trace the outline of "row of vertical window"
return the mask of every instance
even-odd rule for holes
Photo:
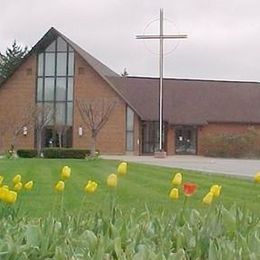
[[[37,91],[37,102],[39,106],[49,107],[53,113],[48,124],[50,126],[55,125],[72,125],[73,105],[73,96],[74,62],[74,53],[72,48],[60,37],[59,37],[51,43],[43,52],[38,54]]]
[[[72,101],[73,99],[73,77],[66,77],[56,78],[56,88],[55,85],[55,79],[54,77],[52,78],[38,78],[37,97],[37,101]]]
[[[52,113],[51,112],[48,125],[54,125],[54,120],[56,125],[72,125],[73,105],[73,103],[71,102],[55,102],[57,103],[49,102],[38,103],[38,105],[39,106],[41,106],[48,107],[50,110],[55,112],[54,115],[54,117]]]
[[[45,52],[38,55],[38,76],[47,76],[47,77],[51,76],[55,76],[55,72],[57,76],[73,76],[74,74],[74,54],[73,52],[65,53],[67,52],[57,53],[49,53]],[[55,59],[56,61],[56,71],[55,68]]]

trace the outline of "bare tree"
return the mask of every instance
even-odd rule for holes
[[[40,156],[42,148],[42,133],[44,128],[52,121],[54,117],[54,113],[53,109],[49,106],[36,104],[34,107],[34,108],[31,115],[32,115],[33,125],[35,129],[36,133],[37,147],[37,155]]]
[[[11,148],[9,149],[12,151],[14,151],[16,146],[17,140],[18,137],[22,135],[32,127],[32,117],[33,105],[29,104],[30,105],[26,106],[22,114],[21,115],[19,120],[10,118],[8,124],[10,131],[12,134]]]
[[[66,133],[69,128],[69,126],[59,123],[56,122],[54,126],[54,129],[58,136],[59,146],[59,148],[62,148],[63,147],[63,143],[62,136],[66,134]]]
[[[96,141],[98,134],[103,127],[108,121],[111,114],[117,102],[116,99],[100,98],[95,98],[97,99],[89,100],[77,100],[77,105],[83,121],[84,123],[90,131],[91,133],[92,144],[91,147],[91,156],[94,156],[96,151]]]

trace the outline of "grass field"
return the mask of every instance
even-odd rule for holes
[[[21,191],[19,195],[19,201],[21,204],[21,210],[32,216],[39,217],[37,216],[46,215],[55,207],[55,198],[58,196],[54,190],[55,183],[59,180],[61,168],[65,165],[71,166],[72,172],[72,176],[66,183],[64,195],[64,206],[67,211],[72,212],[79,212],[83,197],[87,196],[87,201],[86,206],[89,211],[108,210],[109,198],[109,190],[106,185],[106,178],[111,173],[116,172],[118,161],[96,160],[91,161],[81,160],[29,159],[0,159],[0,175],[4,176],[4,184],[11,184],[12,177],[17,174],[21,174],[24,182],[30,180],[34,180],[34,189],[30,192]],[[178,201],[172,201],[169,197],[169,191],[172,189],[171,180],[175,173],[181,171],[185,182],[193,182],[198,185],[198,189],[194,196],[189,199],[188,206],[202,211],[207,208],[201,202],[203,197],[207,192],[212,184],[218,184],[222,186],[222,193],[219,199],[227,208],[235,203],[240,206],[248,208],[258,214],[260,213],[260,185],[254,184],[253,181],[215,175],[209,175],[198,172],[151,166],[129,163],[127,176],[120,177],[117,190],[118,204],[121,209],[127,212],[134,209],[138,212],[144,211],[145,205],[154,212],[159,212],[164,211],[168,213],[176,211],[183,206],[183,195]],[[86,183],[89,179],[94,180],[98,183],[98,188],[96,194],[85,194],[83,188]]]

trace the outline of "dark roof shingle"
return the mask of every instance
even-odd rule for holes
[[[175,125],[203,125],[209,122],[250,123],[260,123],[260,84],[256,82],[215,81],[211,80],[196,80],[174,79],[164,79],[164,90],[163,94],[164,100],[163,112],[165,121]],[[126,96],[130,102],[140,114],[143,120],[158,120],[159,102],[158,96],[159,92],[159,80],[154,78],[128,77],[126,78],[111,78],[110,80],[119,90],[122,94]]]

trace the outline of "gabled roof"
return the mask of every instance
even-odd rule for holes
[[[59,36],[69,43],[69,44],[74,50],[76,52],[99,74],[103,77],[113,76],[114,77],[119,77],[119,75],[113,71],[101,62],[85,51],[75,43],[58,31],[54,28],[52,27],[34,46],[27,55],[23,58],[22,63],[33,53],[38,53],[38,52],[43,50],[48,47],[51,42],[52,42]],[[20,63],[15,69],[13,72],[21,65]],[[7,78],[3,80],[6,81],[13,73]]]
[[[163,116],[164,120],[173,125],[203,125],[211,122],[232,123],[255,123],[260,124],[260,83],[256,82],[227,81],[205,80],[176,79],[164,79],[164,92]],[[119,96],[138,114],[142,120],[147,120],[158,121],[159,115],[159,97],[159,82],[158,78],[133,77],[121,77],[116,73],[85,51],[80,47],[61,33],[52,27],[36,44],[24,58],[23,62],[32,54],[45,49],[55,39],[59,36],[69,43],[70,46],[102,77]],[[0,87],[9,78],[0,81]]]
[[[163,108],[163,114],[164,120],[174,125],[203,125],[211,122],[232,123],[260,123],[260,83],[256,82],[226,81],[202,80],[172,79],[164,79],[163,95],[164,99]],[[153,120],[157,121],[159,117],[159,82],[158,78],[126,77],[128,78],[112,78],[110,79],[123,95],[127,96],[131,103],[142,116],[142,120]]]
[[[54,28],[52,27],[34,46],[26,56],[24,57],[22,61],[9,76],[9,77],[3,80],[2,83],[0,80],[0,88],[3,83],[7,81],[23,62],[25,62],[31,54],[37,53],[45,49],[46,48],[59,36],[65,40],[74,50],[76,52],[99,74],[112,88],[138,115],[138,113],[136,110],[131,104],[127,98],[120,92],[118,90],[109,80],[108,78],[113,77],[114,78],[120,77],[120,76],[94,57],[80,47],[64,35]]]

